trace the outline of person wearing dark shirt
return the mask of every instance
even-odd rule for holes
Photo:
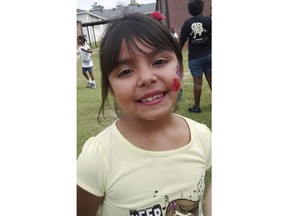
[[[212,63],[211,52],[211,17],[207,16],[203,16],[202,11],[203,13],[204,3],[202,0],[190,0],[188,4],[188,10],[191,17],[184,22],[182,26],[179,41],[182,50],[187,40],[188,40],[188,58],[189,68],[193,78],[194,86],[194,106],[189,107],[188,111],[197,113],[201,112],[200,102],[202,90],[203,76],[203,72],[205,76],[211,90],[212,90],[212,85],[211,83],[212,79],[211,74],[212,70],[211,67]]]

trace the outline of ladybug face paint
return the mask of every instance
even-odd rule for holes
[[[177,78],[176,77],[173,81],[173,85],[172,90],[177,91],[178,92],[180,88],[180,84]]]
[[[178,78],[175,78],[173,81],[173,85],[172,90],[176,91],[177,93],[177,102],[181,99],[183,90],[182,90],[180,82],[182,80],[183,76],[183,74],[182,74],[180,69],[178,65],[176,67],[176,74]]]
[[[179,82],[179,79],[183,78],[182,77],[182,75],[179,67],[177,64],[176,69],[176,74],[178,78],[176,78],[173,80],[172,89],[173,90],[178,92],[180,90],[181,86]]]

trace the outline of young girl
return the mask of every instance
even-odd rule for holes
[[[96,88],[95,77],[94,79],[93,68],[93,63],[91,58],[91,54],[92,52],[89,46],[86,42],[85,34],[77,37],[77,42],[79,46],[77,50],[77,53],[79,53],[82,60],[82,73],[88,81],[87,88]],[[88,74],[89,72],[89,76]]]
[[[100,51],[100,64],[102,75],[102,102],[99,114],[104,114],[104,107],[110,91],[115,101],[119,118],[95,137],[90,138],[84,145],[77,162],[77,216],[95,216],[100,204],[102,207],[102,216],[132,216],[149,215],[153,216],[168,215],[203,215],[202,205],[205,183],[205,174],[211,164],[211,133],[208,127],[172,112],[176,105],[178,91],[181,87],[183,70],[181,49],[167,28],[162,24],[143,14],[133,13],[124,16],[120,19],[112,20],[102,41]]]

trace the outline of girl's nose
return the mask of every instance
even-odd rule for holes
[[[145,69],[139,70],[139,75],[137,84],[139,87],[150,86],[150,85],[155,83],[156,81],[157,83],[157,77],[153,71],[153,70],[146,68]]]

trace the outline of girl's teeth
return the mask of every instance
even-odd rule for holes
[[[149,97],[145,99],[149,102],[153,100],[153,98],[151,97]]]
[[[141,100],[143,102],[141,103],[149,102],[156,99],[161,97],[163,94],[158,94],[160,95],[154,95],[156,96],[146,98]]]

